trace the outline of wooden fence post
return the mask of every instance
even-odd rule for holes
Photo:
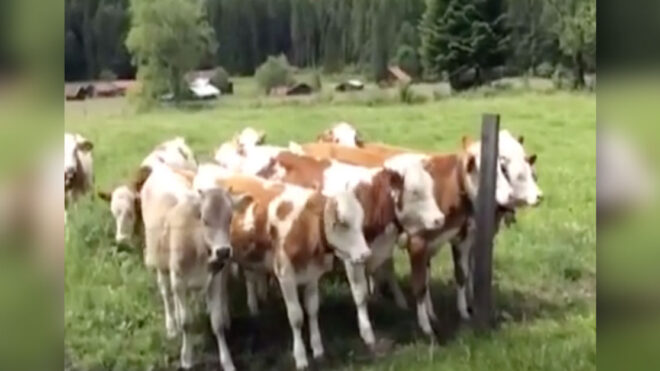
[[[480,330],[484,331],[490,329],[494,318],[492,284],[492,265],[493,240],[495,231],[496,205],[495,195],[496,189],[496,178],[498,162],[498,153],[499,115],[493,114],[484,114],[482,121],[481,149],[479,187],[476,209],[476,236],[473,249],[474,267],[473,271],[474,297],[473,303],[475,326]]]

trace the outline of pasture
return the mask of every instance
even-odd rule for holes
[[[174,136],[185,136],[200,161],[210,160],[216,147],[246,125],[266,130],[269,143],[286,145],[290,141],[312,141],[318,133],[336,121],[349,121],[360,129],[366,139],[426,150],[451,151],[458,149],[463,135],[479,136],[481,112],[500,112],[503,128],[525,136],[526,151],[538,154],[537,169],[545,199],[539,208],[520,211],[517,224],[501,230],[495,243],[494,274],[499,329],[485,337],[472,332],[469,325],[459,323],[453,287],[453,270],[449,248],[441,249],[432,266],[432,293],[442,326],[437,329],[439,344],[427,341],[417,327],[414,310],[400,311],[388,297],[372,299],[370,310],[375,332],[392,348],[377,358],[370,356],[359,337],[354,306],[345,279],[323,279],[320,316],[323,338],[328,355],[323,369],[342,370],[596,370],[596,154],[596,95],[564,92],[503,94],[489,97],[466,95],[413,105],[309,99],[287,101],[246,95],[226,98],[211,107],[163,108],[146,113],[134,113],[122,99],[66,103],[65,130],[80,133],[94,142],[94,168],[97,188],[108,189],[127,177],[155,145]],[[65,316],[66,324],[65,348],[68,368],[75,370],[172,370],[177,368],[179,340],[168,340],[165,335],[163,309],[154,274],[145,270],[140,249],[117,249],[112,240],[114,225],[108,207],[100,199],[87,199],[75,206],[67,227],[66,294]],[[228,341],[238,370],[292,370],[291,336],[282,299],[276,291],[258,319],[248,317],[242,285],[235,285],[232,306],[233,323]],[[196,339],[196,359],[203,361],[199,369],[217,369],[216,347],[210,331]],[[396,249],[396,270],[409,301],[408,261],[404,251]],[[207,327],[206,317],[200,314],[198,326]],[[239,91],[246,82],[238,82]]]

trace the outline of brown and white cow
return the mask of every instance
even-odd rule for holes
[[[411,162],[405,166],[389,168],[388,167],[368,168],[351,165],[332,160],[321,160],[284,151],[274,157],[268,169],[262,170],[261,175],[276,177],[283,181],[314,189],[320,190],[325,195],[333,195],[347,190],[354,193],[364,212],[363,232],[368,242],[372,253],[365,266],[367,272],[388,284],[396,302],[402,309],[407,307],[405,298],[391,270],[385,263],[390,263],[397,237],[403,231],[414,233],[429,229],[438,229],[444,224],[444,217],[436,205],[431,187],[425,192],[423,181],[419,181],[423,174],[420,162]],[[348,266],[345,261],[346,270],[358,312],[358,320],[361,336],[369,347],[374,347],[374,338],[366,306],[367,292],[363,291],[365,273],[362,267]]]
[[[64,173],[65,205],[69,205],[78,198],[91,190],[93,186],[93,162],[92,153],[93,145],[91,141],[78,134],[72,133],[64,133]]]
[[[248,195],[252,201],[236,212],[231,223],[232,256],[244,269],[273,273],[278,280],[286,306],[293,335],[293,353],[297,369],[308,368],[308,361],[301,333],[304,319],[297,289],[299,285],[304,286],[304,303],[309,322],[310,340],[314,358],[323,357],[324,351],[318,321],[319,294],[318,281],[323,274],[331,269],[333,254],[353,265],[363,264],[370,257],[370,251],[362,233],[364,214],[358,201],[352,192],[343,192],[327,197],[316,191],[285,183],[264,180],[257,177],[242,175],[219,176],[219,172],[207,172],[201,166],[195,181],[195,188],[225,187],[230,193]]]
[[[206,289],[209,312],[212,326],[218,342],[220,364],[224,370],[235,370],[226,342],[224,332],[230,321],[226,283],[227,277],[226,263],[231,255],[230,225],[234,208],[241,208],[246,199],[233,197],[220,188],[199,193],[191,188],[194,174],[172,169],[166,165],[155,164],[140,193],[146,243],[144,253],[145,266],[156,271],[158,284],[164,305],[167,335],[171,338],[181,332],[182,342],[180,359],[182,368],[187,369],[193,367],[193,352],[191,340],[192,321],[188,295],[191,289]]]
[[[428,287],[429,274],[428,266],[437,246],[446,241],[451,241],[455,264],[455,272],[458,289],[457,304],[462,317],[469,318],[466,285],[470,288],[469,273],[469,249],[472,243],[474,224],[472,220],[473,201],[478,191],[478,182],[480,151],[480,144],[464,140],[464,151],[456,154],[444,155],[421,155],[427,169],[433,180],[436,203],[446,216],[445,226],[440,230],[408,235],[408,250],[412,268],[413,292],[417,300],[418,323],[424,332],[432,335],[430,320],[436,320]],[[500,133],[500,165],[497,176],[496,199],[501,207],[509,209],[523,204],[536,205],[543,196],[535,182],[532,167],[535,157],[526,157],[520,143],[514,139],[506,130]],[[371,149],[352,148],[323,143],[311,143],[301,146],[306,153],[322,158],[333,158],[350,163],[370,166],[401,155],[403,149],[384,145],[364,144]]]
[[[102,191],[98,192],[99,197],[109,202],[111,211],[115,220],[115,243],[120,244],[126,243],[140,228],[141,211],[139,194],[143,185],[150,173],[152,167],[161,164],[176,168],[193,171],[198,167],[194,154],[183,137],[177,137],[157,145],[144,159],[130,181],[116,188],[110,193]]]

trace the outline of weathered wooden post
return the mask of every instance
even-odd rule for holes
[[[498,137],[500,116],[495,114],[484,114],[482,121],[481,149],[479,190],[476,208],[476,236],[473,251],[474,264],[473,268],[474,300],[473,304],[475,324],[479,330],[489,330],[493,321],[492,265],[493,240],[495,231],[496,205],[495,195],[496,189],[496,178],[498,162]]]

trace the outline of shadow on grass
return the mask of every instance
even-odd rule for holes
[[[388,295],[369,302],[369,312],[382,356],[376,356],[367,349],[359,335],[355,307],[346,283],[333,280],[324,284],[319,317],[324,346],[326,351],[325,359],[319,364],[312,361],[309,346],[307,326],[303,331],[312,369],[337,370],[350,369],[361,364],[368,364],[377,357],[386,357],[396,351],[398,347],[413,344],[430,344],[430,340],[425,337],[418,328],[413,301],[408,297],[409,310],[398,309]],[[236,294],[233,298],[232,313],[232,326],[228,336],[228,342],[237,368],[243,370],[294,370],[291,334],[284,304],[278,294],[271,290],[268,302],[261,305],[261,314],[255,319],[246,314],[244,294],[240,287],[234,287]],[[566,304],[556,304],[529,294],[516,291],[500,291],[496,289],[495,293],[499,320],[503,320],[502,313],[506,313],[506,321],[525,321],[531,319],[558,315],[566,309]],[[470,327],[467,323],[461,322],[455,306],[455,292],[453,284],[436,281],[431,286],[438,322],[435,327],[437,341],[440,346],[453,342],[462,327]],[[195,370],[218,370],[217,350],[214,337],[207,325],[205,342],[206,348]],[[404,278],[401,283],[406,291],[408,279]]]

